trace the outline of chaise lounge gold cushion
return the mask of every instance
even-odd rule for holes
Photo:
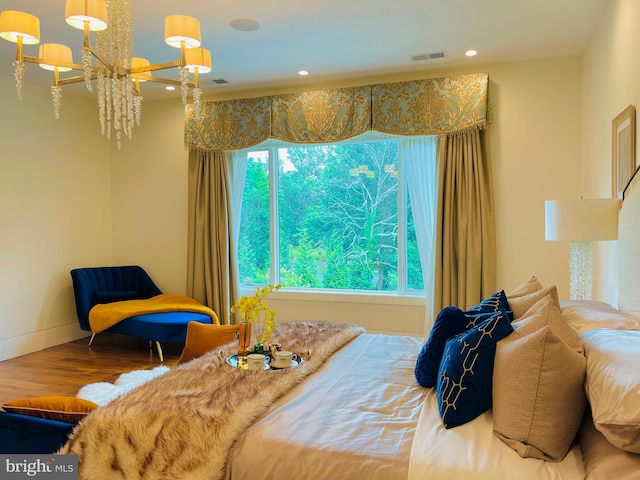
[[[218,347],[233,341],[236,339],[239,329],[239,325],[228,325],[204,324],[197,322],[188,322],[186,339],[184,348],[178,363],[179,364],[185,363],[206,353]]]

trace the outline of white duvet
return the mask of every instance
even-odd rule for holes
[[[553,463],[531,458],[523,459],[493,434],[493,418],[490,410],[467,424],[448,430],[443,425],[439,415],[434,387],[427,392],[412,445],[408,480],[443,480],[462,479],[485,480],[562,480],[585,479],[580,447],[573,447],[561,463]]]

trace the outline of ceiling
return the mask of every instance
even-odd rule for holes
[[[134,24],[134,54],[156,63],[177,60],[180,53],[164,43],[164,17],[173,14],[189,15],[200,19],[203,46],[211,51],[214,70],[200,79],[205,96],[267,87],[308,85],[390,73],[397,73],[580,54],[585,48],[607,0],[272,0],[268,1],[256,0],[128,0],[133,2]],[[1,9],[24,11],[40,17],[42,42],[65,43],[73,49],[75,63],[80,63],[81,32],[68,26],[64,20],[65,0],[3,0]],[[12,75],[12,62],[15,57],[15,44],[0,39],[0,74]],[[52,84],[53,74],[30,64],[25,75],[29,81]],[[167,93],[161,85],[144,84],[143,91],[144,98],[179,97],[180,92]],[[231,28],[230,21],[241,18],[254,19],[261,27],[253,31],[239,31]],[[411,56],[445,51],[445,58],[412,62]],[[87,92],[82,83],[63,87],[74,93]],[[37,46],[25,46],[25,55],[37,56]],[[161,76],[178,79],[176,70],[163,71]],[[478,50],[476,58],[465,57],[464,52],[469,49]],[[296,73],[302,69],[311,73],[303,78]],[[221,78],[230,83],[219,85],[212,81]]]

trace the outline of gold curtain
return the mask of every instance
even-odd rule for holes
[[[234,260],[235,252],[231,223],[231,199],[228,181],[226,153],[218,151],[212,152],[190,151],[189,158],[188,191],[188,238],[187,295],[212,308],[218,316],[222,324],[230,324],[229,309],[237,296],[237,264]]]
[[[187,110],[184,139],[188,149],[207,151],[241,149],[253,146],[269,138],[275,138],[292,143],[328,143],[347,139],[371,130],[402,135],[437,135],[485,128],[487,121],[487,99],[488,77],[486,72],[442,78],[323,90],[255,98],[203,103],[201,114],[197,120],[191,104]]]
[[[450,304],[466,310],[494,292],[496,281],[496,244],[494,199],[491,166],[485,142],[485,131],[474,130],[441,137],[439,147],[439,177],[437,209],[434,314]]]

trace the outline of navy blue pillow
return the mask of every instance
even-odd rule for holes
[[[507,311],[496,312],[486,313],[481,313],[471,314],[468,312],[464,312],[468,319],[468,326],[467,330],[472,327],[477,325],[483,321],[487,320],[493,317],[497,313],[502,313],[506,315],[512,321],[513,312],[509,310]]]
[[[435,387],[441,359],[445,348],[446,341],[450,338],[464,331],[468,328],[469,320],[462,310],[454,306],[444,307],[438,315],[431,330],[429,337],[427,341],[420,351],[418,355],[414,372],[417,382],[424,387]]]
[[[510,308],[507,297],[503,289],[493,294],[465,312],[468,316],[474,316],[480,314],[491,314],[499,312],[504,312],[512,321],[513,317],[513,314]]]
[[[496,343],[514,330],[509,319],[502,311],[472,328],[447,340],[443,356],[440,364],[436,387],[436,396],[441,417],[446,428],[449,429],[469,422],[490,408],[492,404],[492,380]]]

